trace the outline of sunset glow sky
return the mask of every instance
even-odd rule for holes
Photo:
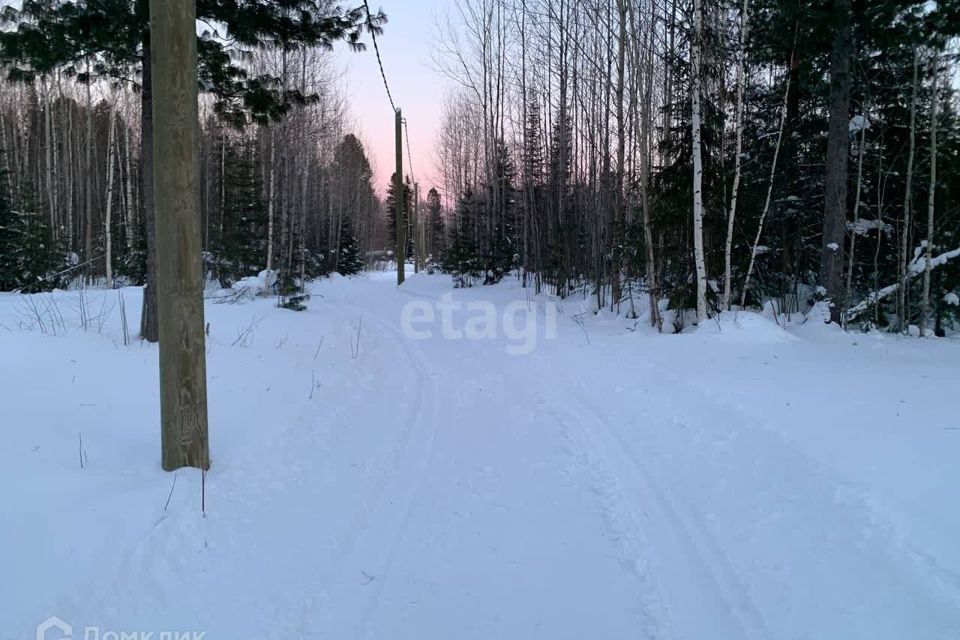
[[[432,186],[441,187],[437,182],[433,148],[442,105],[448,82],[434,67],[431,56],[437,30],[436,23],[452,9],[453,0],[369,0],[372,12],[382,7],[389,20],[378,40],[385,70],[395,102],[408,121],[414,178],[420,183],[422,195]],[[375,187],[382,194],[393,172],[395,160],[394,118],[383,84],[373,48],[367,37],[368,49],[361,53],[352,53],[340,44],[337,48],[337,56],[346,71],[345,80],[350,109],[375,171]],[[406,149],[404,155],[404,172],[409,173]]]
[[[455,10],[456,0],[369,0],[371,11],[383,10],[389,17],[383,35],[378,38],[384,65],[395,102],[407,118],[410,135],[410,150],[413,155],[413,176],[420,184],[424,195],[431,186],[442,187],[433,177],[437,174],[432,150],[444,96],[449,83],[441,74],[435,71],[431,59],[438,21]],[[366,52],[354,53],[341,43],[335,45],[334,54],[344,73],[344,82],[351,113],[355,122],[354,131],[363,142],[375,171],[375,187],[382,196],[394,169],[394,120],[369,36],[365,34]],[[19,8],[21,0],[0,0],[0,8],[9,5]],[[342,7],[356,7],[363,0],[341,0]],[[208,25],[198,23],[198,32],[206,29]],[[409,167],[405,166],[403,171],[409,175]]]

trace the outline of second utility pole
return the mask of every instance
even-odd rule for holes
[[[399,287],[405,280],[404,270],[406,253],[406,222],[404,213],[405,193],[403,174],[402,149],[402,117],[401,110],[397,109],[395,114],[396,136],[396,154],[395,193],[394,197],[395,205],[396,247],[395,255],[397,263],[397,283]]]

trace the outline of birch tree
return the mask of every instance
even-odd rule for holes
[[[934,54],[931,60],[932,87],[930,131],[930,177],[928,199],[927,231],[925,245],[925,260],[923,282],[922,305],[921,303],[922,315],[920,326],[920,336],[923,338],[933,316],[930,294],[933,244],[935,227],[934,225],[935,202],[937,179],[937,152],[938,106],[939,102],[938,93],[938,57]]]
[[[703,15],[702,0],[694,0],[694,31],[692,37],[691,65],[692,83],[693,204],[693,212],[696,279],[696,311],[698,323],[707,320],[707,305],[706,300],[707,278],[705,260],[703,232],[703,170],[701,128],[701,96],[702,82],[701,53],[703,30]]]
[[[114,167],[116,159],[115,152],[115,144],[116,99],[114,95],[110,101],[110,110],[108,128],[107,155],[107,170],[106,201],[104,223],[105,253],[105,275],[108,286],[113,286],[113,275],[112,224],[114,185]]]

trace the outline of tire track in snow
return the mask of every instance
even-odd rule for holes
[[[921,575],[926,574],[935,578],[942,589],[943,595],[960,606],[960,572],[944,563],[934,554],[915,544],[901,529],[890,512],[892,507],[879,502],[870,488],[850,479],[839,469],[807,454],[784,434],[738,404],[720,397],[709,388],[705,388],[662,367],[649,363],[644,364],[651,372],[651,379],[667,379],[672,386],[681,388],[697,397],[697,402],[687,402],[686,406],[709,406],[711,416],[728,415],[730,424],[736,424],[772,443],[792,459],[811,470],[809,478],[819,478],[835,490],[836,494],[844,496],[845,500],[865,522],[865,529],[874,530],[886,537],[886,543],[895,549]]]
[[[587,445],[596,452],[622,493],[624,506],[629,510],[629,518],[640,531],[638,537],[652,545],[648,552],[659,557],[666,556],[666,566],[661,565],[655,577],[661,584],[659,591],[671,593],[673,602],[678,595],[695,602],[688,606],[684,606],[672,622],[674,636],[689,637],[676,632],[677,618],[689,619],[696,610],[709,625],[713,637],[761,640],[772,638],[766,623],[751,601],[746,589],[740,584],[714,539],[686,513],[666,486],[657,480],[601,412],[576,391],[567,400],[574,400],[581,410],[568,414]],[[554,418],[569,429],[571,424],[554,411]],[[671,582],[679,579],[680,583],[670,587],[666,585],[667,571]]]
[[[626,431],[570,380],[567,403],[581,432],[601,439],[601,448],[635,470],[665,507],[654,511],[671,517],[709,570],[744,629],[744,634],[709,633],[709,637],[777,638],[793,632],[821,638],[828,630],[859,638],[860,620],[869,617],[886,620],[892,633],[903,633],[912,626],[889,609],[893,601],[918,619],[937,620],[928,627],[955,625],[957,592],[948,576],[937,576],[944,589],[929,589],[929,576],[906,557],[904,545],[874,520],[861,488],[846,481],[837,471],[806,454],[779,432],[742,410],[673,374],[648,364],[649,373],[639,372],[651,395],[639,412],[652,422],[643,428],[637,420],[627,417],[623,426],[633,427],[639,439],[626,437]],[[797,584],[821,584],[818,590],[797,588]],[[655,553],[664,548],[655,538]]]
[[[377,610],[383,590],[419,495],[432,458],[440,411],[440,396],[438,379],[428,366],[423,351],[412,345],[389,323],[363,309],[347,304],[397,342],[407,357],[415,374],[416,386],[414,402],[404,421],[403,434],[395,447],[392,467],[381,476],[367,503],[370,507],[360,512],[345,534],[348,542],[324,584],[333,584],[338,611],[324,611],[319,630],[302,630],[305,637],[363,638],[369,634],[369,626]]]
[[[707,531],[695,525],[666,487],[657,480],[600,410],[582,396],[574,384],[564,385],[568,395],[550,404],[563,407],[563,412],[553,408],[547,411],[568,433],[579,446],[595,453],[599,463],[593,473],[608,477],[618,490],[613,505],[604,505],[605,509],[625,508],[627,513],[613,516],[623,516],[633,525],[635,544],[627,551],[641,554],[645,557],[630,559],[638,565],[653,568],[652,582],[653,600],[668,608],[667,628],[656,637],[700,638],[709,630],[710,637],[752,640],[769,640],[772,636],[765,621],[751,601],[745,588],[739,583],[722,553]],[[690,631],[690,621],[698,617],[699,626]]]

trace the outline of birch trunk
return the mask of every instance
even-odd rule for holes
[[[696,313],[698,323],[704,322],[707,318],[706,296],[707,280],[703,240],[702,163],[701,119],[701,87],[702,83],[701,54],[703,19],[702,0],[694,0],[694,29],[691,58],[693,79],[692,96],[693,184],[693,204],[694,238],[697,291]]]
[[[116,97],[111,103],[107,149],[108,164],[107,169],[106,202],[104,226],[105,240],[105,273],[107,285],[112,287],[113,281],[112,258],[112,232],[111,228],[114,184],[115,142]]]
[[[53,181],[54,171],[52,157],[52,150],[55,145],[52,134],[52,114],[53,106],[46,77],[44,76],[41,81],[44,97],[44,103],[45,151],[45,179],[49,211],[50,223],[55,238],[56,236],[56,203],[54,197],[54,185]]]
[[[93,259],[92,252],[93,197],[94,176],[92,158],[92,153],[94,144],[93,135],[93,111],[92,92],[89,80],[86,84],[87,111],[86,118],[85,159],[84,166],[86,179],[85,198],[84,241],[84,261]],[[88,61],[88,75],[91,69]]]
[[[938,101],[937,91],[938,87],[938,61],[935,53],[931,62],[932,70],[932,97],[930,135],[930,179],[928,199],[928,212],[922,302],[922,318],[920,326],[920,336],[923,337],[932,317],[932,308],[930,300],[931,275],[934,228],[935,195],[937,176],[937,135]]]
[[[74,121],[73,117],[74,109],[66,108],[67,118],[66,130],[64,134],[64,150],[65,160],[63,164],[65,176],[64,198],[66,207],[65,218],[65,231],[67,238],[67,247],[70,252],[74,251],[74,207],[75,199],[74,144],[75,140],[74,133]]]
[[[624,217],[624,186],[625,146],[626,142],[624,112],[624,92],[627,38],[627,0],[617,0],[619,24],[618,38],[616,99],[617,137],[616,180],[614,199],[613,257],[611,271],[611,288],[612,304],[615,308],[621,300],[621,272]]]
[[[125,239],[127,254],[130,255],[133,249],[134,243],[134,226],[136,218],[134,204],[131,141],[132,134],[128,134],[124,136],[124,158],[126,178],[125,191]]]
[[[273,269],[274,255],[274,228],[275,194],[276,190],[275,185],[275,143],[272,128],[269,128],[268,143],[270,147],[270,155],[268,177],[268,193],[267,248],[267,263],[266,267],[268,271]]]

